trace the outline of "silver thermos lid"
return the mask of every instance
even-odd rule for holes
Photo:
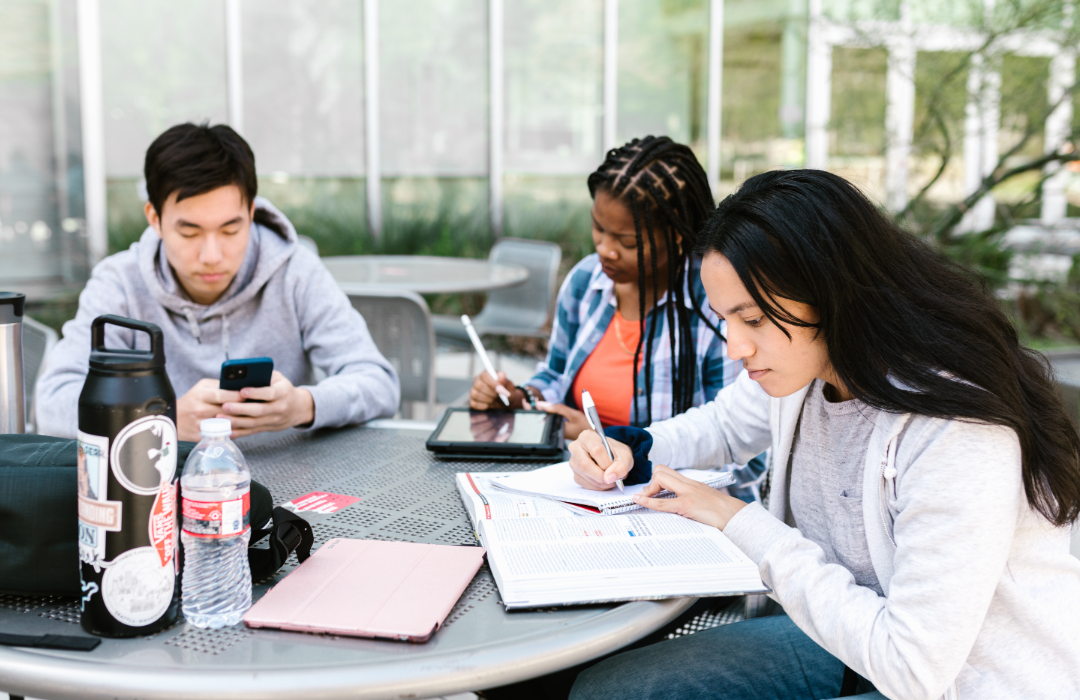
[[[25,301],[25,294],[11,292],[0,292],[0,434],[25,433],[25,411],[22,330]]]

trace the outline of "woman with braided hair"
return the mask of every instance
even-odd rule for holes
[[[500,373],[498,383],[485,372],[476,377],[470,395],[470,407],[480,410],[502,408],[499,393],[509,398],[512,406],[534,407],[564,416],[566,438],[574,439],[589,426],[578,404],[583,390],[591,392],[603,425],[644,427],[708,402],[737,376],[742,364],[726,359],[722,322],[710,311],[700,279],[700,257],[694,254],[697,235],[715,206],[706,175],[691,149],[666,137],[646,136],[609,151],[605,160],[587,181],[592,199],[592,238],[597,252],[581,260],[570,272],[560,290],[547,358],[524,386],[516,386]],[[748,500],[754,499],[764,468],[761,458],[735,470],[736,484],[731,493]]]

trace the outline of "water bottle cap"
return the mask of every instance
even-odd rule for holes
[[[232,431],[231,420],[223,418],[213,418],[200,421],[200,433],[205,437],[226,437],[230,435]]]

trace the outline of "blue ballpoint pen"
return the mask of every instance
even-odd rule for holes
[[[602,429],[601,424],[595,404],[588,391],[586,390],[582,392],[582,406],[588,422],[591,428],[599,434],[608,456],[611,461],[615,461],[614,454]],[[625,491],[623,480],[621,478],[615,482],[621,493]]]

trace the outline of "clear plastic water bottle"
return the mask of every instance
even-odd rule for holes
[[[250,470],[242,453],[230,439],[232,429],[230,420],[214,418],[200,421],[202,439],[188,457],[181,479],[182,512],[183,520],[181,535],[185,558],[182,579],[182,612],[189,623],[201,628],[216,628],[237,624],[252,603],[252,584],[247,552],[250,535]]]

